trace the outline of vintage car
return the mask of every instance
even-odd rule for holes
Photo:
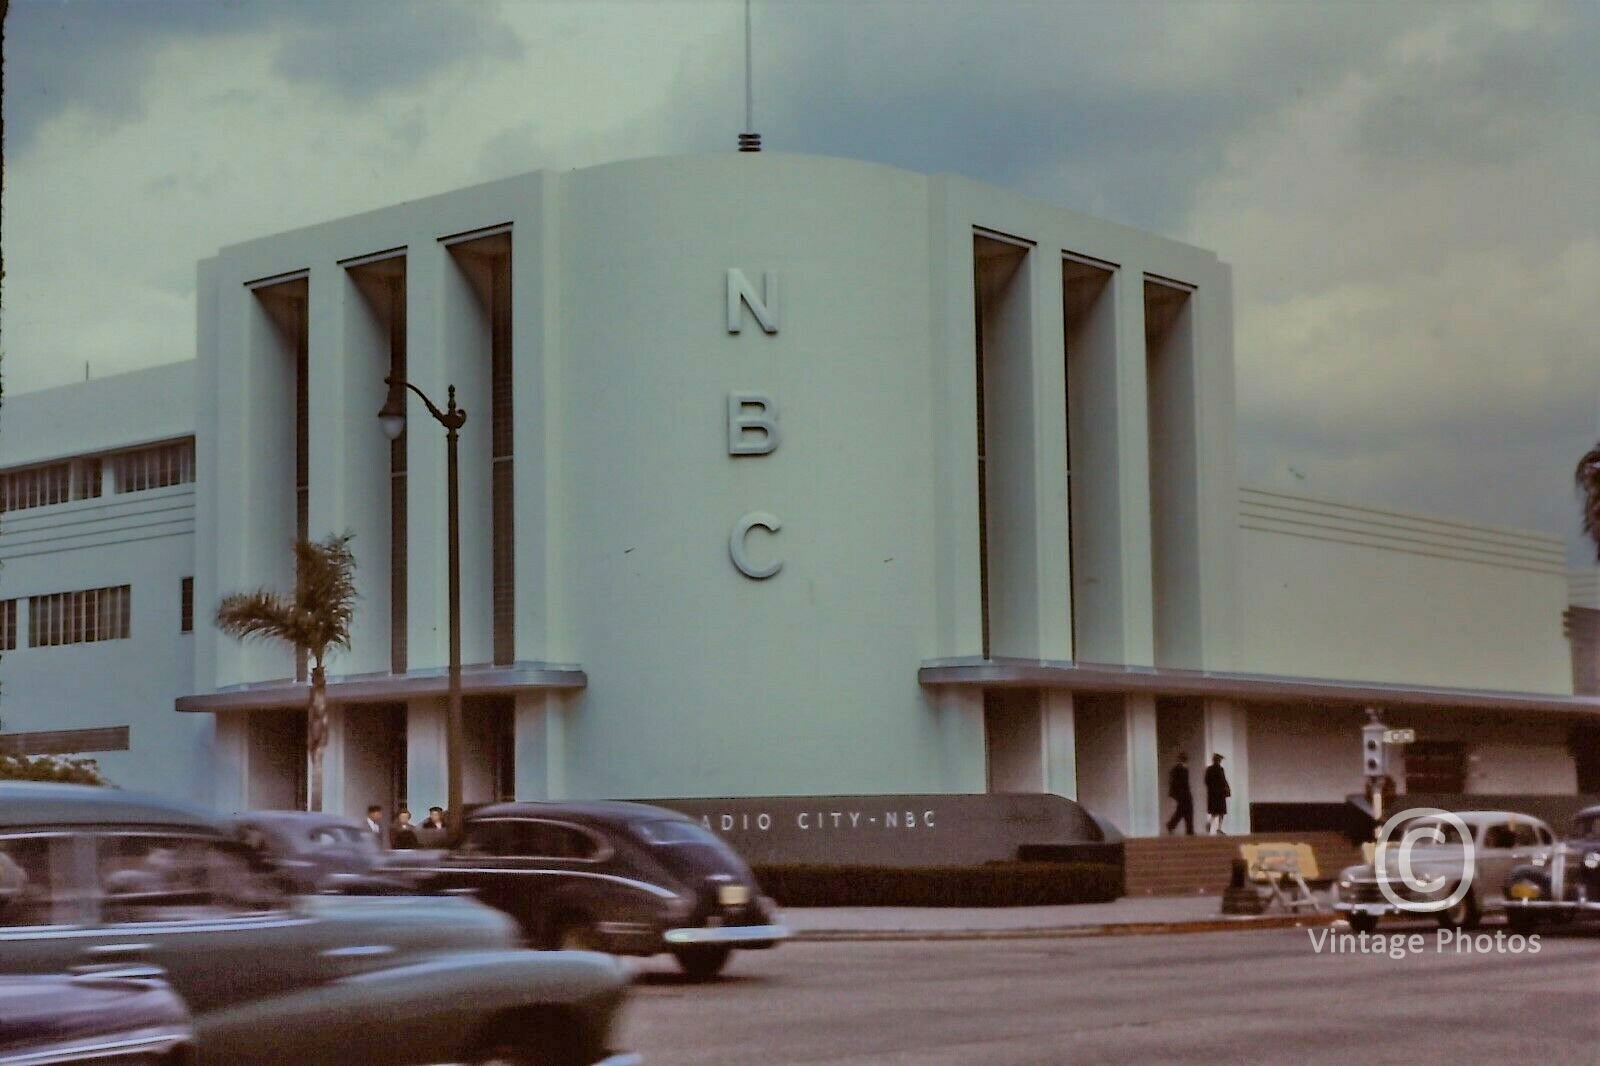
[[[1437,889],[1421,895],[1400,879],[1398,858],[1385,863],[1388,886],[1401,902],[1425,904],[1449,898],[1467,875],[1471,886],[1455,905],[1442,911],[1414,912],[1396,904],[1384,894],[1373,862],[1345,868],[1336,882],[1334,908],[1358,932],[1373,930],[1382,916],[1433,917],[1442,928],[1475,928],[1485,914],[1504,910],[1506,900],[1501,890],[1511,869],[1551,843],[1554,835],[1546,823],[1528,815],[1502,811],[1474,811],[1455,814],[1471,834],[1471,859],[1469,867],[1467,843],[1449,820],[1425,814],[1397,826],[1391,839],[1398,843],[1414,830],[1437,831],[1437,840],[1428,835],[1418,838],[1410,853],[1410,865],[1416,879],[1440,882]]]
[[[1583,809],[1574,816],[1568,838],[1513,869],[1506,883],[1507,919],[1513,930],[1526,933],[1545,921],[1567,922],[1580,917],[1600,918],[1600,805]]]
[[[638,1061],[609,1050],[612,1022],[628,988],[628,975],[618,961],[598,953],[542,953],[522,949],[515,923],[493,910],[462,896],[289,896],[250,850],[231,836],[226,822],[180,803],[113,790],[70,785],[4,783],[0,785],[0,973],[50,974],[113,964],[159,967],[192,1014],[200,1063],[245,1066],[381,1063],[496,1062],[565,1066]]]
[[[341,892],[347,894],[404,894],[410,887],[399,878],[385,876],[382,868],[382,852],[376,836],[361,823],[337,815],[299,811],[264,810],[245,812],[230,819],[236,832],[276,873],[280,881],[296,893]]]
[[[465,889],[516,918],[529,942],[545,948],[581,948],[634,956],[670,952],[688,976],[704,980],[719,974],[734,948],[770,949],[789,936],[745,862],[715,834],[680,813],[637,803],[600,801],[583,803],[502,803],[479,808],[467,815],[459,849],[453,852],[395,852],[390,862],[432,889]]]
[[[108,969],[97,973],[0,977],[0,1066],[57,1066],[82,1063],[97,1066],[187,1066],[194,1061],[194,1038],[187,1009],[155,970]]]

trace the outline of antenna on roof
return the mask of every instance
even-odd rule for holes
[[[751,0],[744,1],[745,28],[745,130],[738,135],[738,151],[743,152],[759,152],[761,148],[761,136],[753,129],[753,93],[751,31]]]

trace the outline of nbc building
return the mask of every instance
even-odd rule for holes
[[[442,803],[446,794],[447,462],[445,432],[415,396],[393,442],[378,421],[390,375],[467,411],[458,454],[465,799],[1049,792],[1075,798],[1135,836],[1160,830],[1166,769],[1178,751],[1226,757],[1237,829],[1253,810],[1283,821],[1361,790],[1364,708],[1417,736],[1392,756],[1402,790],[1487,796],[1600,792],[1592,574],[1567,575],[1556,538],[1238,484],[1230,269],[1209,252],[972,182],[832,158],[750,153],[646,160],[512,178],[232,246],[199,265],[197,360],[9,399],[0,444],[4,483],[0,747],[93,755],[115,782],[195,795],[225,809],[297,805],[305,790],[304,664],[283,647],[235,642],[210,624],[219,598],[232,591],[292,587],[292,541],[352,532],[359,595],[351,647],[330,659],[326,802],[331,809]]]

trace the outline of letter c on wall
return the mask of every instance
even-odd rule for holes
[[[752,512],[741,517],[733,528],[729,543],[729,550],[732,561],[739,571],[751,579],[760,580],[769,578],[780,571],[783,564],[781,560],[774,560],[761,567],[752,563],[748,555],[746,541],[751,528],[760,527],[771,533],[779,532],[782,525],[774,515],[764,512]]]

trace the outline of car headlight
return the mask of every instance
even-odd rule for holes
[[[1531,860],[1531,865],[1538,867],[1542,867],[1546,865],[1549,860],[1549,856],[1544,853],[1540,853],[1533,856]]]
[[[1593,870],[1600,866],[1600,851],[1590,851],[1585,856],[1583,862],[1584,868]]]

